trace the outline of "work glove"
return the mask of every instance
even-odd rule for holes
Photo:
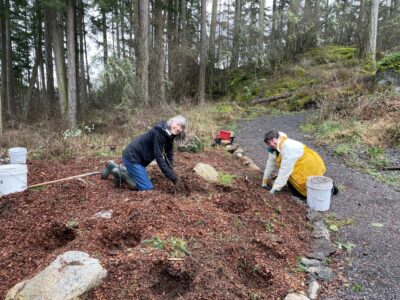
[[[183,180],[182,179],[177,177],[173,182],[175,187],[175,191],[181,192],[185,191],[185,184]]]
[[[272,186],[271,181],[268,179],[263,179],[262,186],[264,189],[270,190]]]

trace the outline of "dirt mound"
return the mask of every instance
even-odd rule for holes
[[[176,191],[174,187],[160,172],[157,167],[149,167],[149,172],[156,189],[150,192],[133,192],[126,188],[118,189],[114,188],[111,180],[102,181],[99,176],[59,183],[43,188],[10,195],[0,198],[0,297],[4,297],[6,291],[18,282],[35,274],[46,266],[58,255],[68,250],[86,251],[92,256],[99,259],[109,273],[103,284],[89,294],[89,299],[175,299],[181,297],[188,299],[244,298],[267,299],[283,298],[288,290],[300,290],[304,275],[293,271],[297,265],[296,257],[307,253],[309,236],[305,221],[303,208],[284,193],[274,197],[259,187],[260,177],[246,169],[221,150],[214,149],[197,154],[178,154],[176,160],[177,172],[184,184],[182,190]],[[29,164],[29,184],[85,173],[102,168],[106,161],[97,158],[64,162],[34,161]],[[209,163],[219,171],[233,175],[235,179],[231,186],[207,183],[193,173],[192,169],[197,162]],[[99,211],[112,211],[111,219],[94,217]]]

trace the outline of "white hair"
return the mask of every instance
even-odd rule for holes
[[[185,129],[187,125],[187,121],[185,117],[181,115],[179,115],[172,118],[167,121],[167,127],[170,128],[171,128],[172,124],[176,124],[181,125],[183,129]]]

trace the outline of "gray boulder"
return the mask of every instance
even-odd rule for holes
[[[312,300],[314,300],[318,298],[320,287],[319,283],[315,280],[309,284],[308,291],[308,297]]]
[[[102,267],[97,259],[92,258],[86,253],[78,251],[69,251],[60,255],[48,266],[42,271],[29,280],[22,281],[9,290],[4,300],[47,300],[60,300],[79,299],[92,289],[100,284],[107,275],[107,271]]]
[[[337,248],[333,243],[328,240],[324,238],[321,238],[317,239],[313,239],[311,242],[311,250],[315,253],[319,253],[323,254],[323,256],[327,257],[336,252]],[[320,259],[317,257],[311,257],[313,258]]]
[[[295,293],[291,293],[287,295],[284,299],[285,300],[309,300],[309,298],[304,295]]]
[[[383,71],[379,71],[376,75],[376,80],[379,85],[391,85],[396,93],[399,94],[400,90],[400,72],[397,71],[393,69],[390,68]]]
[[[318,279],[328,282],[330,282],[333,278],[333,272],[330,268],[322,266],[318,266],[320,267],[311,267],[307,269],[307,273],[308,272],[313,275]]]
[[[214,182],[214,183],[219,181],[219,175],[217,171],[210,165],[203,163],[198,163],[194,168],[195,173],[204,179],[209,182]]]
[[[301,257],[301,264],[307,267],[316,266],[321,266],[322,264],[323,263],[319,260],[315,259],[310,259],[303,257]]]

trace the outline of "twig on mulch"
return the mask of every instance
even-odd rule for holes
[[[74,179],[80,179],[80,178],[89,176],[101,174],[101,172],[97,171],[96,172],[92,172],[78,175],[68,177],[51,181],[49,181],[41,183],[28,186],[28,189],[48,185],[55,183],[61,182]]]

